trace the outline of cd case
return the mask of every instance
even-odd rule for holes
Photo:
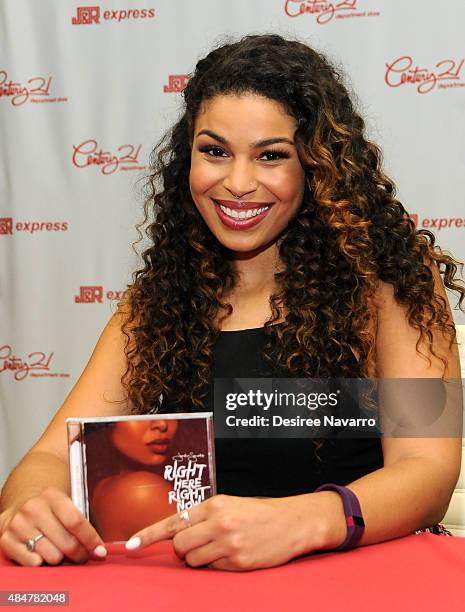
[[[74,504],[91,523],[105,542],[124,542],[138,531],[168,516],[198,504],[216,493],[213,417],[212,412],[194,413],[135,415],[112,417],[67,418],[71,494]]]

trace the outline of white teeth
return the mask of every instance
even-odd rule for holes
[[[239,212],[235,210],[230,209],[222,205],[219,205],[222,211],[227,215],[232,218],[237,219],[248,219],[256,216],[262,213],[270,208],[270,206],[263,207],[258,209],[251,209],[247,211],[241,211]]]

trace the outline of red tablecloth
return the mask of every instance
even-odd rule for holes
[[[423,533],[343,552],[320,553],[295,560],[283,566],[249,572],[226,572],[206,568],[194,569],[186,567],[174,554],[169,540],[129,556],[116,546],[105,561],[92,561],[84,565],[66,565],[31,568],[20,567],[4,559],[0,559],[0,590],[70,591],[70,607],[61,609],[82,610],[188,612],[263,612],[298,610],[314,611],[353,610],[371,612],[419,610],[426,612],[432,611],[461,612],[465,611],[465,538],[439,536]]]

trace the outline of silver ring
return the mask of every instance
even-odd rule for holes
[[[38,535],[25,541],[25,544],[28,551],[33,552],[34,552],[36,543],[42,538],[46,536],[40,532]]]
[[[188,510],[184,509],[178,513],[179,518],[186,523],[186,526],[189,527],[191,526],[191,523],[189,515]]]

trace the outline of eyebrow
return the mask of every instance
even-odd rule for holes
[[[250,149],[255,148],[265,147],[273,144],[280,143],[287,143],[292,145],[296,144],[293,141],[285,137],[273,137],[254,142],[250,145]],[[197,137],[204,134],[209,136],[221,143],[227,145],[231,144],[226,139],[213,131],[206,129],[197,132]]]

